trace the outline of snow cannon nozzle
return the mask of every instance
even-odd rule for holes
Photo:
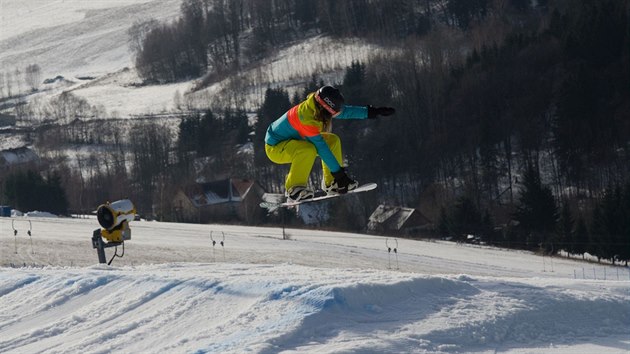
[[[97,218],[100,225],[103,229],[101,231],[101,236],[109,241],[116,242],[121,242],[124,240],[129,240],[131,237],[131,232],[128,223],[135,218],[136,211],[135,207],[131,201],[126,199],[110,203],[106,203],[99,206],[97,210]]]

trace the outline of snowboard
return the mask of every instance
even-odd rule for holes
[[[313,198],[308,199],[296,202],[291,202],[287,201],[283,194],[266,194],[266,196],[263,196],[264,201],[260,203],[260,206],[264,208],[291,207],[297,206],[301,204],[308,203],[316,202],[324,200],[331,199],[344,196],[368,191],[376,189],[377,185],[376,183],[368,183],[360,186],[350,191],[345,194],[339,194],[327,195],[322,191],[318,191]]]

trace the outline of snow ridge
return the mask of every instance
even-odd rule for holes
[[[173,263],[132,267],[104,267],[21,269],[0,273],[0,352],[164,352],[253,352],[272,353],[284,351],[335,352],[341,351],[380,352],[469,352],[528,347],[548,349],[548,342],[560,347],[600,337],[627,337],[630,326],[630,295],[624,282],[606,282],[614,291],[600,292],[603,283],[585,281],[578,289],[556,284],[564,280],[536,279],[513,279],[465,276],[411,275],[389,271],[316,268],[289,264],[263,265]],[[618,344],[621,352],[628,343],[620,340]]]

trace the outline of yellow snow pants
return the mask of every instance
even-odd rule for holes
[[[291,164],[290,170],[285,181],[285,187],[287,191],[296,186],[307,186],[309,176],[315,160],[318,155],[315,145],[308,141],[304,140],[285,140],[273,146],[266,144],[265,147],[266,154],[271,161],[278,164]],[[340,138],[336,134],[328,133],[321,133],[322,136],[340,165],[342,165],[342,154]],[[323,174],[326,185],[330,185],[334,179],[328,166],[322,161]]]

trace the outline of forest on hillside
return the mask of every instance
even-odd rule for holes
[[[365,180],[377,181],[388,189],[388,196],[407,205],[419,206],[428,195],[437,207],[432,215],[438,222],[440,233],[463,238],[468,233],[480,234],[491,243],[534,249],[541,247],[550,252],[554,249],[574,247],[580,252],[588,245],[590,252],[612,259],[618,252],[625,261],[629,257],[630,215],[629,154],[630,122],[630,45],[627,1],[580,1],[578,6],[534,8],[513,6],[514,17],[500,16],[504,21],[513,17],[514,24],[505,24],[504,37],[496,42],[492,34],[460,59],[438,28],[424,37],[422,44],[409,39],[400,53],[373,58],[369,63],[357,63],[348,69],[339,85],[349,102],[397,107],[397,116],[366,123],[360,122],[336,124],[335,129],[344,139],[344,147],[351,171]],[[293,104],[286,93],[270,90],[268,100],[262,108],[257,134],[261,134],[267,124]],[[480,27],[493,22],[494,10],[489,2],[467,2],[482,4],[469,20],[448,22],[471,32],[486,33]],[[594,251],[593,240],[599,239],[608,251]],[[258,164],[264,166],[264,154],[256,154]],[[496,224],[504,224],[499,235],[493,230]],[[272,175],[270,181],[278,180],[282,174]],[[262,151],[262,143],[258,142],[257,152]]]
[[[123,191],[136,200],[140,209],[173,221],[167,197],[205,171],[205,177],[237,176],[255,179],[268,190],[278,192],[287,169],[270,163],[264,154],[263,137],[267,125],[324,83],[340,87],[350,105],[396,106],[396,116],[374,120],[337,123],[334,130],[342,139],[349,172],[360,180],[378,182],[381,201],[421,209],[436,225],[434,236],[480,235],[485,242],[504,246],[583,254],[585,250],[604,259],[627,261],[630,257],[630,145],[630,6],[628,0],[488,0],[272,1],[183,0],[179,21],[164,24],[154,20],[135,23],[129,31],[137,71],[147,83],[165,83],[198,77],[202,87],[251,66],[286,45],[317,35],[345,38],[360,37],[384,47],[365,62],[355,62],[341,73],[339,82],[324,82],[316,71],[298,94],[292,96],[281,86],[269,85],[251,136],[247,113],[234,106],[189,113],[183,117],[175,135],[157,123],[137,125],[134,138],[126,142],[124,130],[113,125],[105,143],[113,147],[96,158],[83,161],[95,171],[88,180],[62,163],[51,163],[58,175],[45,176],[44,183],[64,185],[68,198],[68,208],[77,209],[107,198],[107,185],[124,184]],[[67,126],[38,134],[66,142],[91,142],[89,124],[67,119]],[[361,227],[335,218],[335,227],[355,230]],[[249,143],[254,147],[254,159],[239,151]],[[14,205],[20,205],[16,195],[10,197],[5,183],[5,194]],[[314,168],[313,181],[317,184],[318,172]],[[70,93],[65,100],[76,102]],[[80,192],[71,188],[81,184]]]

